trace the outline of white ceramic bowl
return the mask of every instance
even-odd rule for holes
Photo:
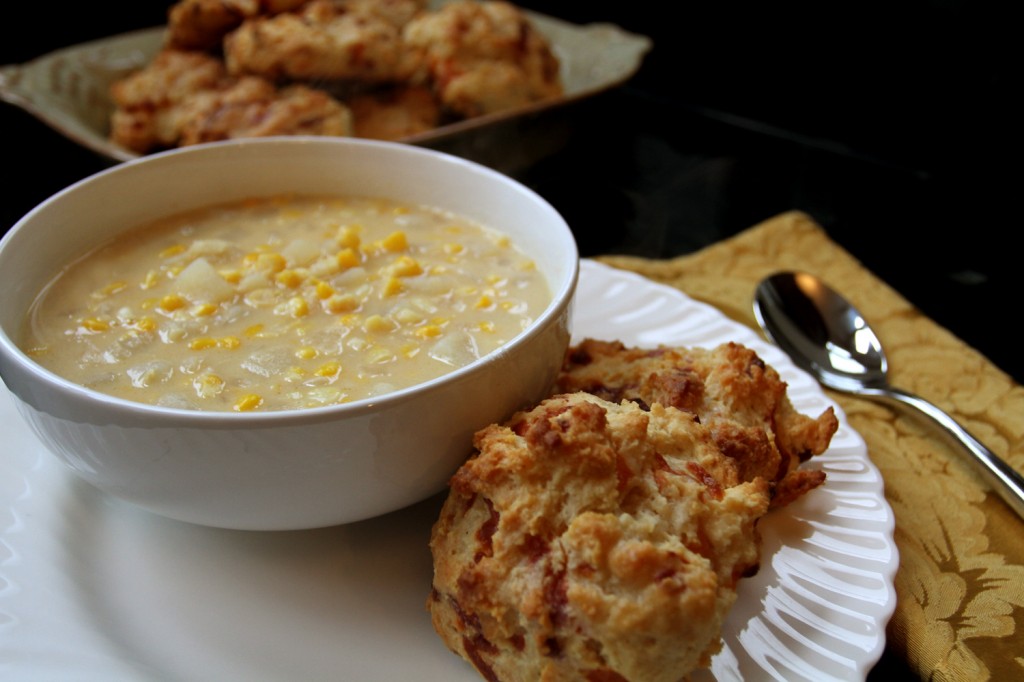
[[[542,398],[553,382],[569,340],[569,316],[578,273],[578,253],[570,229],[558,213],[538,195],[510,178],[465,160],[412,146],[351,139],[291,137],[234,141],[176,150],[121,164],[88,178],[51,197],[20,220],[0,242],[0,288],[6,297],[0,312],[0,373],[21,413],[48,449],[83,479],[111,495],[167,517],[217,527],[260,530],[312,528],[351,522],[394,510],[437,494],[470,451],[474,431]],[[169,409],[112,398],[60,378],[37,364],[14,344],[31,301],[65,263],[122,230],[170,214],[223,201],[283,192],[379,196],[446,208],[503,231],[536,260],[551,289],[553,301],[531,327],[496,352],[446,376],[387,396],[324,408],[262,413],[218,413]]]

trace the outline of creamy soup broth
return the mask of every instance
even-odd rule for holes
[[[244,201],[190,212],[140,228],[83,257],[60,273],[40,296],[29,313],[23,347],[39,363],[67,379],[108,394],[135,401],[178,408],[217,411],[279,410],[323,406],[375,396],[432,379],[468,364],[506,343],[527,327],[551,300],[547,284],[532,262],[504,235],[446,212],[379,199],[289,196]]]

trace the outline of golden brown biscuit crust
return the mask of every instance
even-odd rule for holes
[[[254,77],[243,77],[230,86],[218,91],[210,91],[189,100],[181,113],[181,134],[178,144],[182,146],[234,138],[305,134],[310,135],[346,136],[352,133],[351,112],[324,92],[301,85],[293,85],[278,89],[265,80]]]
[[[425,132],[438,126],[442,114],[440,104],[428,87],[411,85],[366,92],[346,100],[353,117],[353,133],[356,137],[386,140],[396,140]]]
[[[719,448],[738,463],[742,480],[764,477],[773,487],[773,506],[782,506],[824,482],[823,472],[798,468],[801,463],[825,450],[839,425],[831,407],[814,419],[795,411],[786,393],[787,385],[753,350],[736,343],[723,344],[714,349],[662,347],[651,349],[625,347],[621,342],[587,339],[569,349],[556,388],[562,392],[585,391],[612,401],[629,400],[644,406],[660,403],[696,415],[710,430]]]
[[[174,49],[207,51],[219,48],[220,42],[227,33],[236,28],[247,18],[258,14],[260,10],[259,0],[180,0],[169,8],[166,46]]]
[[[416,56],[406,45],[402,38],[401,28],[388,19],[370,12],[348,12],[325,0],[318,0],[303,7],[299,12],[255,17],[247,20],[236,29],[225,36],[223,43],[224,57],[228,72],[234,75],[256,75],[272,81],[360,81],[366,83],[407,82],[417,70]]]
[[[344,136],[352,134],[352,116],[348,108],[324,92],[300,85],[278,88],[268,81],[255,77],[234,78],[227,74],[222,63],[215,57],[199,52],[166,49],[160,52],[149,66],[112,85],[111,94],[118,106],[111,119],[111,139],[127,148],[142,153],[160,149],[241,137],[299,134]]]
[[[420,65],[446,107],[465,117],[477,116],[560,96],[563,90],[558,60],[546,38],[535,28],[520,9],[511,3],[494,0],[463,0],[444,5],[437,11],[420,14],[403,28],[404,42],[418,54]]]
[[[428,604],[435,627],[448,647],[471,662],[486,679],[500,680],[587,679],[679,680],[696,667],[706,666],[720,645],[720,624],[734,600],[737,580],[757,568],[758,554],[756,522],[769,508],[768,486],[763,479],[740,481],[734,460],[722,455],[707,429],[691,415],[655,403],[646,411],[632,401],[615,404],[584,392],[553,397],[529,411],[517,414],[505,425],[485,427],[474,439],[478,451],[451,480],[451,491],[430,537],[436,572]]]

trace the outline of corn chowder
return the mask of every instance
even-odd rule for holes
[[[68,379],[104,393],[139,402],[178,408],[217,411],[281,410],[329,405],[375,396],[433,379],[486,355],[523,331],[551,300],[547,284],[530,259],[515,248],[508,237],[446,212],[373,198],[352,197],[284,196],[221,205],[172,217],[134,231],[81,258],[59,274],[35,302],[28,319],[23,347],[39,364]]]

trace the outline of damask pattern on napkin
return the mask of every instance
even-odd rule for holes
[[[1024,679],[1024,523],[978,477],[964,455],[931,426],[906,413],[867,400],[829,391],[867,443],[869,455],[884,477],[886,496],[895,513],[900,566],[896,577],[897,607],[887,629],[888,647],[903,657],[922,679],[967,681]],[[818,224],[802,212],[788,212],[693,254],[662,261],[626,256],[604,256],[596,259],[675,287],[694,298],[709,303],[736,320],[756,328],[752,310],[753,289],[762,278],[778,270],[804,270],[820,276],[834,288],[846,294],[871,323],[888,352],[892,383],[938,404],[1018,471],[1024,471],[1024,389],[972,348],[922,314],[832,240]]]

